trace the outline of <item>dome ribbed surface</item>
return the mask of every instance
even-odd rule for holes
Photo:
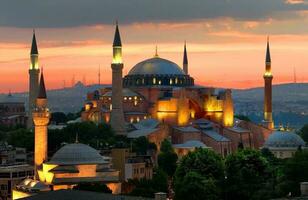
[[[104,158],[100,155],[98,151],[91,147],[87,145],[80,143],[76,143],[72,144],[68,144],[59,149],[53,156],[48,163],[62,165],[68,165],[89,164],[101,164],[108,163],[108,162],[104,160]]]
[[[157,57],[153,57],[155,58],[148,59],[141,62],[135,65],[130,71],[128,75],[185,75],[184,71],[176,64],[168,60],[161,58]]]
[[[299,146],[305,146],[305,143],[302,138],[298,135],[292,132],[288,132],[276,131],[272,133],[266,141],[264,145],[266,147],[292,147],[296,148]]]

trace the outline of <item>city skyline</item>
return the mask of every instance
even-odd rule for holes
[[[29,56],[32,36],[32,29],[36,28],[38,46],[39,50],[39,65],[44,67],[47,75],[46,81],[49,89],[62,88],[65,80],[66,86],[70,86],[73,78],[80,81],[85,79],[89,85],[98,82],[98,67],[101,66],[101,83],[106,84],[111,83],[111,71],[109,66],[112,59],[111,48],[114,22],[118,18],[123,40],[124,76],[138,61],[152,57],[155,53],[155,46],[158,46],[158,53],[160,57],[168,59],[182,66],[184,40],[187,41],[187,46],[190,74],[194,77],[197,84],[208,86],[230,88],[245,88],[258,87],[263,85],[262,73],[263,75],[267,35],[270,36],[273,63],[272,68],[274,76],[273,84],[287,83],[294,82],[294,71],[296,71],[296,82],[308,82],[308,61],[305,57],[308,47],[307,22],[308,24],[307,2],[299,0],[277,1],[265,1],[259,2],[255,12],[248,13],[239,8],[232,8],[241,5],[248,9],[257,6],[253,3],[246,4],[240,0],[216,3],[205,1],[199,3],[205,6],[208,13],[195,14],[191,11],[197,7],[196,3],[190,4],[184,9],[185,2],[180,2],[170,17],[163,10],[156,18],[153,12],[161,7],[160,5],[151,12],[146,7],[150,5],[140,2],[136,3],[144,12],[148,10],[150,16],[133,13],[136,8],[128,7],[126,12],[99,14],[96,8],[89,6],[97,16],[85,16],[81,20],[76,10],[85,4],[79,1],[74,5],[71,14],[76,20],[71,18],[64,12],[68,5],[64,4],[57,15],[51,13],[53,5],[36,4],[36,0],[28,3],[33,6],[32,10],[37,7],[46,13],[39,18],[35,13],[24,19],[16,20],[3,9],[0,15],[3,20],[0,23],[0,43],[1,53],[0,58],[1,72],[0,93],[27,91],[28,83]],[[127,5],[119,4],[106,4],[103,10],[119,6],[120,12]],[[212,13],[207,9],[212,6],[214,11],[221,9],[225,12]],[[183,9],[187,11],[181,16],[180,13]],[[18,16],[25,11],[19,10]],[[12,6],[13,2],[6,5]],[[59,16],[63,18],[59,21]]]

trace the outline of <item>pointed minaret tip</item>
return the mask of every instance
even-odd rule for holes
[[[45,99],[47,98],[45,85],[44,81],[44,77],[43,72],[42,70],[40,80],[39,91],[38,96],[37,98],[41,99]]]
[[[269,36],[267,36],[267,43],[266,58],[266,63],[270,63],[271,62],[270,49],[269,40]]]
[[[116,28],[114,37],[113,46],[114,47],[121,47],[122,46],[120,34],[118,26],[118,21],[116,21]]]
[[[38,55],[38,51],[37,44],[36,40],[35,29],[33,29],[33,35],[32,40],[31,53],[29,54],[34,55]]]
[[[186,41],[185,39],[184,46],[184,51],[183,60],[183,64],[188,64],[187,52],[186,47]]]

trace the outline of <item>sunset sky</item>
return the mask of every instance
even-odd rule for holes
[[[44,67],[46,85],[48,89],[61,88],[65,81],[66,86],[71,86],[73,76],[77,82],[85,79],[87,84],[98,83],[97,76],[99,65],[101,66],[101,83],[110,83],[111,77],[112,44],[114,31],[114,21],[119,21],[123,47],[124,75],[137,63],[153,56],[157,44],[159,56],[170,60],[182,67],[183,51],[183,44],[186,39],[187,45],[190,75],[195,78],[195,82],[201,85],[231,88],[249,88],[263,85],[263,74],[265,66],[265,51],[267,34],[270,36],[272,63],[272,67],[274,78],[274,84],[292,82],[296,71],[297,82],[308,82],[308,1],[300,0],[129,0],[26,0],[0,0],[0,92],[5,93],[10,90],[18,92],[28,90],[28,79],[29,57],[32,34],[32,29],[35,28],[39,51],[39,64]]]

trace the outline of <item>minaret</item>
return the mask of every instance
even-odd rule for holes
[[[111,66],[112,70],[112,104],[111,117],[110,122],[112,127],[116,134],[120,135],[124,135],[126,134],[124,117],[123,108],[123,99],[122,88],[123,90],[122,81],[122,72],[123,68],[122,55],[122,46],[118,25],[116,22],[116,27],[114,39],[113,44],[113,58]]]
[[[188,75],[188,62],[187,53],[186,46],[186,42],[185,40],[184,48],[183,63],[183,71],[186,72],[184,73]]]
[[[35,127],[35,147],[34,160],[35,172],[35,176],[38,180],[39,176],[38,175],[38,171],[42,166],[43,162],[47,160],[48,141],[47,132],[47,126],[49,122],[50,116],[49,109],[48,111],[47,104],[47,98],[44,80],[43,71],[41,74],[38,97],[36,99],[36,107],[33,112],[33,119]]]
[[[38,50],[36,40],[35,32],[33,29],[32,47],[31,45],[30,60],[31,60],[29,72],[29,97],[28,114],[28,118],[27,127],[29,128],[33,128],[33,124],[32,113],[33,109],[35,108],[36,98],[38,94],[39,77],[40,69],[39,71],[38,56]]]
[[[263,122],[265,127],[272,129],[274,128],[274,124],[272,116],[272,80],[273,78],[271,70],[271,60],[269,43],[269,39],[267,39],[266,62],[265,60],[266,67],[265,72],[263,78],[264,76],[264,120]]]

